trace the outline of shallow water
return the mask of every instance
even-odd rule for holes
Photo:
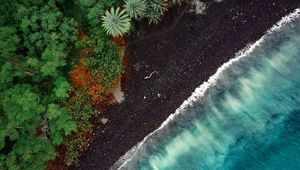
[[[185,110],[185,114],[178,115],[172,122],[159,133],[150,137],[144,147],[139,149],[134,157],[122,167],[122,169],[161,170],[173,170],[228,169],[238,170],[243,169],[300,169],[300,19],[296,19],[279,31],[274,32],[247,57],[242,59],[223,72],[221,76],[205,96],[197,99],[193,105]]]

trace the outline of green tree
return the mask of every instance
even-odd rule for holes
[[[94,6],[97,2],[96,0],[75,0],[76,3],[81,6],[86,7],[90,7]]]
[[[1,68],[0,73],[0,91],[1,91],[7,88],[11,85],[13,80],[14,70],[12,64],[10,62],[6,62]]]
[[[1,128],[0,137],[0,150],[5,148],[6,138],[7,138],[11,141],[15,142],[11,150],[7,154],[6,156],[0,153],[2,160],[1,164],[4,164],[6,168],[27,169],[44,169],[45,161],[56,158],[53,144],[60,144],[62,141],[64,136],[75,130],[76,126],[71,117],[68,113],[67,109],[56,104],[50,103],[47,108],[42,104],[41,96],[34,92],[35,90],[29,85],[25,84],[21,84],[13,87],[13,88],[6,90],[2,93],[1,103],[2,113],[0,117]]]
[[[25,47],[29,50],[29,55],[37,54],[35,55],[40,55],[49,44],[55,46],[60,46],[66,48],[67,45],[75,42],[77,38],[76,35],[77,31],[76,28],[76,24],[74,20],[70,18],[64,16],[54,4],[49,2],[49,3],[43,6],[32,6],[20,5],[18,9],[17,18],[20,22],[20,27],[23,34],[24,43]]]
[[[6,26],[10,26],[15,25],[15,14],[16,4],[17,4],[16,0],[0,0],[0,18],[0,27]]]
[[[50,132],[50,136],[54,144],[60,144],[63,140],[63,136],[69,134],[76,129],[76,125],[75,124],[72,120],[70,115],[68,113],[67,109],[56,104],[49,104],[48,106],[47,113],[47,117],[49,120]]]
[[[20,140],[19,140],[14,144],[13,151],[9,153],[6,157],[6,161],[5,162],[8,169],[10,169],[31,170],[32,169],[41,170],[45,169],[45,163],[46,161],[55,159],[55,150],[53,146],[48,139],[39,137],[31,136],[24,134]]]
[[[1,62],[2,64],[4,60],[9,60],[7,59],[14,55],[15,55],[18,47],[19,45],[20,39],[16,34],[16,29],[12,27],[1,27],[0,30],[0,56]]]
[[[55,95],[55,98],[62,99],[68,97],[68,93],[67,93],[71,86],[69,82],[62,76],[58,76],[57,78],[56,76],[56,79],[54,83],[55,87],[53,90],[53,94]]]
[[[55,159],[55,150],[53,146],[48,139],[39,137],[39,138],[33,136],[29,136],[26,134],[22,134],[21,138],[15,142],[14,146],[12,152],[11,152],[5,156],[5,164],[4,169],[9,169],[15,170],[13,169],[22,170],[30,170],[34,169],[37,170],[41,170],[45,169],[45,163],[46,161]]]
[[[41,160],[52,158],[55,156],[54,151],[50,152],[47,151],[52,147],[48,141],[44,139],[36,138],[36,130],[42,120],[41,116],[45,110],[45,107],[41,104],[39,100],[39,96],[34,92],[30,85],[26,84],[20,84],[8,89],[1,93],[1,103],[2,113],[0,117],[1,128],[0,139],[0,149],[5,149],[5,144],[7,143],[7,139],[12,142],[14,142],[14,144],[10,151],[6,155],[0,154],[3,159],[1,164],[5,167],[9,169],[28,169],[33,162],[33,167],[40,167],[37,169],[42,169],[39,165],[44,162],[46,162]],[[39,146],[40,142],[45,142],[49,145],[40,144]],[[44,155],[42,150],[47,150]],[[50,153],[49,157],[46,156]],[[41,154],[38,157],[37,154]]]
[[[43,75],[44,76],[57,76],[58,71],[57,73],[58,68],[66,65],[66,63],[65,59],[67,55],[66,56],[66,51],[64,50],[64,46],[58,45],[49,45],[44,51],[42,54],[41,59],[41,66],[40,71]]]
[[[11,138],[15,139],[19,136],[15,134],[17,134],[17,129],[18,129],[31,135],[35,135],[36,129],[40,121],[42,120],[40,116],[45,110],[45,107],[39,102],[40,98],[38,94],[34,92],[31,86],[27,84],[18,84],[2,93],[1,103],[4,114],[3,116],[7,120],[8,130],[12,130],[6,134]]]

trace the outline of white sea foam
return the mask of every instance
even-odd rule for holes
[[[172,114],[164,121],[160,127],[145,137],[142,142],[140,142],[136,145],[117,161],[113,167],[111,167],[112,170],[116,169],[120,169],[124,168],[129,161],[134,158],[134,157],[140,149],[142,149],[143,145],[148,144],[146,143],[152,139],[150,138],[154,136],[162,130],[177,116],[181,114],[186,114],[185,110],[196,102],[200,100],[209,91],[210,87],[215,86],[218,80],[222,78],[222,74],[234,64],[246,57],[250,57],[254,50],[258,48],[263,42],[275,32],[276,32],[283,28],[286,24],[290,23],[300,16],[300,9],[296,9],[294,12],[284,17],[270,29],[268,30],[266,34],[253,44],[248,45],[247,47],[237,53],[234,58],[223,64],[217,71],[214,75],[210,77],[208,81],[203,83],[197,88],[195,90],[189,98],[183,102],[183,104]]]

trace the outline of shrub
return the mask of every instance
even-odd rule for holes
[[[103,33],[99,28],[97,32],[96,30],[93,35],[90,36],[90,38],[87,43],[89,48],[94,50],[89,51],[87,58],[87,65],[90,72],[94,75],[100,75],[100,76],[103,80],[103,86],[107,89],[111,88],[114,82],[118,79],[122,72],[122,66],[120,54],[117,44],[103,36]]]
[[[124,6],[125,10],[129,15],[132,18],[136,19],[144,17],[146,13],[146,2],[143,0],[125,0],[125,4]]]
[[[109,10],[111,11],[106,11],[104,16],[102,17],[103,21],[102,26],[103,26],[107,33],[113,36],[121,36],[125,33],[129,31],[130,27],[130,20],[129,15],[124,11],[126,10],[120,10],[119,6],[116,10],[113,7]]]
[[[89,98],[85,91],[79,90],[75,91],[71,91],[71,95],[68,99],[64,101],[65,106],[67,107],[70,114],[73,118],[76,123],[77,129],[77,131],[68,136],[67,137],[63,143],[66,147],[65,159],[64,161],[66,165],[71,165],[73,164],[78,165],[79,161],[78,158],[81,152],[87,149],[89,142],[88,136],[91,134],[92,130],[92,125],[90,121],[91,117],[91,116],[95,114],[95,111],[89,102]]]

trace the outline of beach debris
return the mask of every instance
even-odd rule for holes
[[[194,13],[198,15],[199,14],[203,15],[206,14],[206,10],[211,4],[212,3],[207,3],[203,2],[200,0],[193,0],[189,3],[191,3],[192,7],[189,11],[189,12]],[[223,1],[224,0],[213,0],[213,2],[219,3]]]
[[[199,0],[194,0],[191,2],[193,9],[192,9],[188,12],[195,12],[195,14],[201,14],[201,15],[205,14],[205,10],[206,10],[208,6],[203,2]]]
[[[138,62],[133,65],[133,68],[137,71],[138,71],[143,67],[144,67],[148,68],[148,64],[147,66],[146,62],[142,61],[143,62]]]
[[[159,73],[156,71],[152,71],[154,72],[151,72],[149,76],[145,76],[144,79],[144,80],[149,79],[153,76],[152,75],[156,73],[157,74]]]
[[[100,117],[100,121],[104,126],[108,121],[108,119],[103,117],[101,119]]]
[[[122,90],[121,86],[121,82],[119,81],[116,87],[111,91],[113,95],[116,102],[120,104],[121,103],[125,101],[125,96],[123,91]]]

